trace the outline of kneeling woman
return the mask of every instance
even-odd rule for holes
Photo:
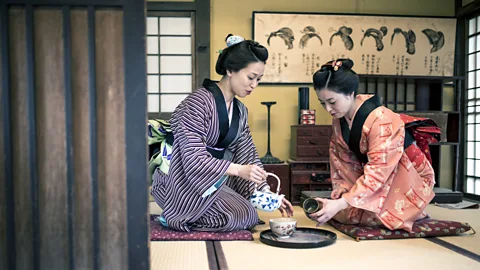
[[[433,187],[435,182],[434,172],[428,156],[418,146],[428,147],[428,142],[422,140],[425,136],[427,141],[438,135],[438,128],[430,119],[411,119],[407,116],[398,114],[381,105],[379,98],[373,95],[357,95],[359,80],[357,74],[351,69],[354,63],[346,58],[324,64],[313,76],[314,87],[321,104],[333,117],[333,134],[330,144],[330,160],[333,189],[330,200],[316,198],[325,205],[322,210],[311,215],[312,218],[322,224],[333,218],[339,222],[346,224],[357,224],[373,226],[382,225],[390,229],[402,229],[410,231],[414,222],[425,217],[424,209],[434,197]],[[418,133],[417,127],[423,132]]]
[[[152,195],[163,211],[161,218],[163,225],[179,231],[230,231],[253,228],[258,222],[258,213],[248,200],[255,190],[267,191],[269,187],[265,180],[267,176],[263,169],[249,130],[247,110],[244,104],[235,97],[245,97],[251,93],[262,77],[268,55],[267,49],[254,41],[243,39],[237,36],[228,36],[227,41],[227,48],[222,51],[216,63],[216,72],[224,77],[218,82],[205,79],[203,86],[183,100],[175,110],[170,121],[174,139],[170,166],[167,172],[157,168],[153,176]],[[285,209],[289,217],[294,212],[290,202],[284,199],[280,210],[283,216]]]

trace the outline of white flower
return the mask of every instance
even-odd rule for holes
[[[395,203],[395,210],[396,210],[398,214],[403,214],[405,203],[405,201],[403,200],[397,200]]]
[[[361,194],[353,199],[355,204],[358,205],[365,203],[363,201],[363,199],[368,195],[364,194]]]

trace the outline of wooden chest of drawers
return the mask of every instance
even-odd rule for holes
[[[291,193],[290,201],[294,204],[300,204],[301,191],[313,191],[330,190],[332,189],[330,177],[330,166],[328,157],[322,160],[312,161],[303,161],[289,160],[290,168],[290,180],[291,184],[290,189],[290,195]]]
[[[265,164],[263,165],[265,170],[276,175],[280,178],[281,183],[280,188],[280,194],[285,194],[285,199],[286,197],[289,201],[290,199],[290,166],[288,163],[284,162],[285,163],[277,164]],[[278,181],[273,177],[268,177],[267,181],[269,185],[272,192],[276,192],[278,184]]]
[[[301,191],[320,191],[331,190],[329,155],[329,145],[332,134],[332,129],[331,125],[295,125],[291,127],[291,158],[288,162],[290,165],[290,199],[293,204],[300,204]]]
[[[291,159],[298,161],[313,161],[327,158],[328,160],[329,154],[329,145],[330,139],[332,135],[332,129],[331,125],[295,125],[291,127]]]

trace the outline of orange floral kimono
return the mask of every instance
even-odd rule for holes
[[[331,180],[335,189],[341,187],[348,191],[341,196],[350,204],[348,208],[339,212],[333,219],[345,224],[357,224],[373,226],[382,225],[392,230],[401,229],[411,232],[412,226],[415,221],[426,217],[424,210],[434,196],[433,187],[435,183],[434,171],[429,161],[428,147],[424,140],[422,142],[423,147],[427,146],[423,151],[416,145],[420,138],[415,127],[432,126],[432,135],[429,142],[434,141],[433,137],[438,136],[439,131],[434,122],[427,119],[416,119],[402,116],[381,105],[377,96],[367,95],[359,95],[355,97],[362,102],[354,116],[352,123],[348,123],[345,118],[333,120],[333,134],[330,145]],[[422,123],[407,131],[405,127],[406,123]]]

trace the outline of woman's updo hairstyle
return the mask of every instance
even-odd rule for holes
[[[356,97],[359,84],[359,80],[358,75],[351,69],[354,65],[353,61],[349,59],[336,59],[328,62],[321,67],[313,76],[313,81],[314,89],[318,91],[326,88],[335,92],[343,94],[347,96],[352,94],[353,92]]]
[[[220,75],[227,75],[227,70],[233,72],[237,72],[247,66],[251,63],[259,62],[263,62],[265,64],[268,58],[268,50],[257,42],[250,40],[244,40],[243,38],[229,34],[226,38],[227,47],[221,51],[219,56],[217,60],[215,70]]]

